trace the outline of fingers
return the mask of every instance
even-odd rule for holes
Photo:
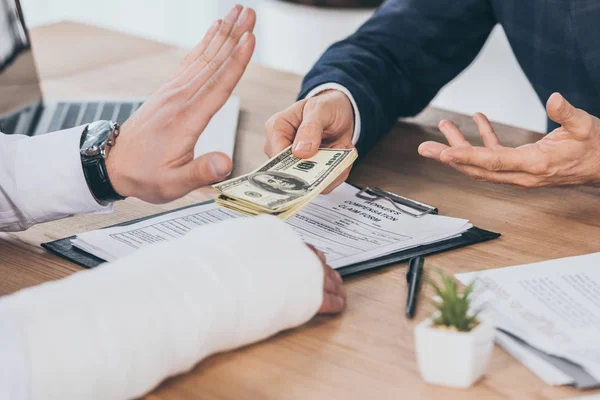
[[[547,102],[546,108],[548,116],[550,119],[561,125],[570,132],[580,137],[587,137],[592,131],[594,123],[594,117],[584,111],[573,106],[559,93],[553,93],[549,98]]]
[[[223,42],[218,44],[220,46],[217,53],[213,55],[211,52],[212,42],[207,51],[206,58],[210,60],[206,65],[200,65],[192,69],[192,73],[197,74],[192,79],[189,89],[189,93],[194,93],[198,90],[217,73],[220,68],[232,54],[232,52],[243,36],[248,32],[252,32],[256,21],[256,16],[254,10],[246,8],[242,12],[234,27],[230,30],[229,35]]]
[[[305,105],[303,118],[294,140],[292,149],[294,156],[301,158],[309,158],[315,155],[320,147],[323,135],[323,132],[326,126],[324,119],[324,114],[321,108],[317,108],[307,111],[306,106]]]
[[[245,32],[232,54],[220,68],[202,88],[187,102],[185,111],[188,117],[189,128],[199,132],[203,131],[212,117],[224,104],[231,95],[235,87],[244,73],[253,53],[255,46],[255,36],[250,32]]]
[[[342,279],[338,272],[334,270],[325,264],[325,255],[313,246],[309,244],[308,246],[319,258],[323,266],[324,275],[323,292],[323,298],[321,306],[318,313],[323,314],[330,314],[342,312],[346,305],[346,298],[347,298]]]
[[[215,32],[211,37],[211,39],[207,45],[201,51],[195,52],[195,57],[185,70],[183,70],[179,77],[175,80],[174,85],[179,86],[187,84],[212,61],[220,48],[228,38],[231,31],[241,12],[243,7],[239,5],[235,5],[229,12],[225,18],[225,19],[220,22]]]
[[[251,32],[255,26],[256,16],[254,10],[236,5],[231,10],[225,19],[220,23],[218,28],[208,45],[196,58],[181,75],[175,82],[175,86],[186,86],[187,98],[191,97],[206,82],[217,72],[231,54],[245,32]]]
[[[419,154],[424,157],[428,158],[432,158],[440,161],[441,153],[445,150],[449,148],[449,146],[436,142],[432,141],[428,141],[421,144],[418,149]]]
[[[472,147],[450,148],[441,153],[440,159],[446,163],[452,163],[475,166],[490,171],[519,171],[535,173],[539,170],[546,170],[547,160],[545,155],[532,146],[523,146],[519,148],[500,147],[493,149],[482,147]]]
[[[446,138],[450,146],[471,146],[455,123],[451,121],[447,120],[442,120],[439,124],[439,128]]]
[[[197,44],[186,56],[182,61],[178,70],[175,75],[178,76],[184,71],[204,53],[217,32],[223,20],[219,19],[214,22],[209,29],[200,43]]]
[[[315,246],[311,244],[307,244],[308,247],[319,257],[320,261],[324,264],[326,263],[326,257],[324,253],[316,248]]]
[[[188,163],[174,171],[175,176],[171,185],[171,189],[181,194],[168,197],[178,198],[196,189],[224,179],[231,173],[233,165],[231,160],[226,154],[215,152],[203,155]]]
[[[264,150],[269,157],[273,157],[292,144],[298,128],[302,120],[303,110],[307,100],[302,100],[295,103],[283,111],[274,115],[265,123],[266,139]]]
[[[236,4],[231,9],[223,20],[214,38],[210,43],[205,52],[201,55],[200,60],[201,64],[207,65],[218,53],[228,40],[232,38],[232,33],[235,30],[238,20],[245,11],[243,6]],[[239,40],[241,33],[237,37]]]
[[[318,312],[322,314],[329,314],[338,313],[344,310],[346,306],[347,295],[346,294],[341,277],[336,271],[327,266],[324,266],[325,277],[324,280],[324,290],[323,301]]]
[[[545,185],[543,177],[538,176],[523,172],[503,172],[491,171],[481,168],[469,165],[463,165],[454,163],[450,163],[449,165],[475,180],[480,181],[484,181],[494,183],[509,184],[521,187],[522,188],[533,188],[540,187]]]
[[[500,146],[500,142],[491,125],[488,119],[484,114],[480,113],[476,113],[473,117],[473,119],[476,124],[482,138],[483,142],[485,146],[491,148],[495,147]]]
[[[334,295],[330,293],[324,293],[323,301],[321,306],[317,313],[322,314],[336,314],[341,312],[345,309],[346,305],[345,299],[339,296]]]

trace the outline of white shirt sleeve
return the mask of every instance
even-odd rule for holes
[[[154,388],[165,378],[189,370],[199,361],[210,355],[262,340],[282,330],[295,327],[306,322],[316,314],[322,302],[324,275],[320,260],[288,225],[273,217],[263,216],[228,221],[198,228],[180,239],[151,246],[113,263],[77,273],[63,280],[51,282],[0,299],[0,338],[0,398],[3,390],[11,390],[5,398],[17,400],[60,399],[121,399],[138,398]],[[3,351],[14,348],[19,351]],[[21,382],[17,388],[13,382]]]
[[[352,105],[354,112],[354,129],[352,141],[352,145],[356,145],[360,137],[361,127],[361,119],[360,112],[358,108],[357,104],[351,92],[345,87],[337,83],[326,83],[316,87],[309,92],[306,96],[306,98],[310,98],[315,96],[327,90],[337,90],[345,94],[349,99]]]
[[[0,133],[0,231],[13,231],[24,230],[35,224],[63,218],[77,214],[104,212],[112,212],[113,205],[102,206],[94,198],[89,190],[84,176],[79,153],[79,145],[83,127],[77,127],[72,129],[31,137],[20,135],[5,135]]]

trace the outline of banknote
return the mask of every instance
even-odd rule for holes
[[[222,194],[219,199],[219,204],[230,202],[232,207],[236,207],[257,212],[275,213],[282,212],[291,208],[296,204],[303,203],[315,196],[323,190],[348,167],[353,163],[357,156],[356,149],[320,149],[314,157],[307,159],[300,159],[292,155],[291,146],[268,161],[256,170],[249,174],[216,184],[212,187]]]

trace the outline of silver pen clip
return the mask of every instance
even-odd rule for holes
[[[376,201],[382,199],[389,201],[399,212],[403,213],[415,218],[419,218],[429,214],[438,214],[438,209],[434,207],[399,195],[377,188],[372,188],[368,187],[361,190],[356,196],[361,199],[369,201]],[[417,212],[412,212],[404,208],[399,207],[399,204]]]

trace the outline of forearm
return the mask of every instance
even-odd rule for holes
[[[227,222],[198,229],[179,240],[154,246],[111,264],[106,264],[95,270],[78,273],[69,278],[24,291],[0,301],[0,315],[8,313],[16,320],[26,339],[27,353],[26,358],[30,376],[22,381],[30,382],[31,398],[90,399],[121,399],[137,397],[150,390],[166,377],[189,370],[199,361],[209,355],[261,340],[282,330],[303,324],[316,313],[322,301],[323,271],[318,257],[310,251],[287,225],[269,216]]]
[[[442,87],[467,66],[477,54],[495,23],[494,15],[486,0],[470,0],[452,4],[437,0],[394,0],[387,2],[353,35],[329,48],[305,78],[300,95],[302,97],[319,85],[328,82],[336,82],[349,89],[357,103],[361,118],[362,127],[358,147],[362,154],[389,130],[398,117],[411,116],[421,111]]]
[[[89,190],[82,170],[79,152],[79,145],[83,126],[67,130],[34,137],[0,134],[0,231],[14,231],[23,230],[35,224],[79,214],[95,212],[109,212],[113,206],[102,206],[94,199]]]

